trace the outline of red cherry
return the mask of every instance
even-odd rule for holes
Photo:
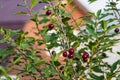
[[[46,15],[50,15],[52,13],[51,10],[47,10],[46,13]]]
[[[86,62],[89,60],[87,58],[83,58],[83,61]]]
[[[63,52],[63,56],[66,57],[67,57],[67,52],[65,52],[67,51]]]
[[[72,59],[74,55],[75,54],[69,54],[68,57],[70,59]]]
[[[52,24],[50,24],[48,25],[49,29],[53,29],[54,27],[54,25]]]
[[[74,53],[74,49],[72,48],[70,48],[69,51],[70,54],[73,54]]]
[[[119,32],[119,28],[115,28],[114,32],[118,33]]]
[[[88,58],[89,56],[90,55],[86,52],[84,52],[82,56],[83,60],[84,58]]]

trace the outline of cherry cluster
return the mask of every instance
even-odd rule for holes
[[[71,48],[67,51],[64,51],[63,53],[63,57],[69,57],[67,58],[72,59],[74,56],[74,50],[75,49]]]

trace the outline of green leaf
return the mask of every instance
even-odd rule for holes
[[[114,63],[113,64],[111,67],[111,72],[113,73],[116,69],[118,64],[120,64],[120,60],[119,60]]]
[[[58,34],[54,33],[52,33],[51,36],[52,39],[55,40],[59,38]]]
[[[88,26],[86,28],[88,32],[88,35],[90,35],[96,38],[98,38],[97,34],[95,32],[92,27]]]
[[[61,65],[59,61],[54,61],[54,65],[56,66],[60,66]]]
[[[100,66],[96,66],[92,68],[93,70],[93,71],[101,73],[104,72],[98,67]]]
[[[83,20],[88,24],[93,25],[95,23],[93,21],[85,17],[83,17]]]
[[[0,49],[0,58],[4,58],[5,56],[10,55],[14,53],[16,53],[13,48],[14,47],[8,47],[4,49]]]
[[[76,49],[76,48],[80,46],[80,42],[76,41],[72,46],[72,48]]]
[[[62,19],[62,22],[65,24],[72,18],[66,17]]]
[[[106,14],[101,14],[101,17],[99,17],[99,20],[104,18],[110,15]]]
[[[119,20],[116,18],[111,18],[107,20],[109,23]]]
[[[46,23],[51,20],[47,19],[42,19],[39,23],[39,24]]]
[[[20,12],[16,12],[16,14],[20,15],[24,14],[25,15],[28,13],[21,11]]]
[[[96,79],[97,77],[95,74],[91,73],[89,74],[91,78]]]
[[[108,25],[107,21],[103,20],[102,22],[101,20],[101,25],[104,30],[108,29],[107,28],[107,24]]]
[[[101,10],[98,10],[97,13],[97,18],[99,19],[101,12]]]
[[[2,72],[2,73],[5,77],[7,80],[13,80],[10,77],[2,66],[0,66],[0,72]],[[1,73],[0,73],[1,74]]]
[[[30,4],[31,8],[35,7],[38,3],[40,1],[36,0],[31,0]]]
[[[19,57],[12,62],[14,64],[18,64],[20,61],[22,57],[21,55],[20,57]]]
[[[120,52],[117,52],[118,55],[120,55]]]
[[[88,74],[91,75],[89,76],[95,80],[104,80],[104,76],[98,76],[92,73]]]
[[[43,36],[45,37],[44,38],[47,43],[50,42],[51,38],[50,40],[51,36],[47,34]]]
[[[38,38],[37,42],[39,46],[40,45],[44,44],[44,41],[43,40],[39,40]]]
[[[96,43],[91,41],[90,41],[88,45],[87,45],[91,51],[92,49],[93,51],[94,46],[95,48]]]
[[[92,3],[98,0],[89,0],[90,3]]]
[[[116,2],[110,2],[110,5],[114,7],[115,5],[116,7]]]
[[[34,41],[36,40],[32,37],[28,37],[28,39],[27,37],[25,42],[29,44],[36,42]]]
[[[57,61],[60,56],[62,52],[61,50],[61,52],[54,55],[53,61]]]
[[[4,30],[2,26],[0,26],[0,34],[4,34]]]
[[[22,43],[20,47],[25,50],[29,45],[30,44],[24,43],[23,44]]]
[[[116,24],[116,25],[109,26],[107,29],[107,33],[108,32],[116,28],[120,27],[120,24]]]
[[[98,17],[94,14],[96,13],[90,12],[88,12],[89,15],[96,19]]]

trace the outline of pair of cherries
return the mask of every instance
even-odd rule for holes
[[[52,14],[52,11],[51,10],[47,10],[46,12],[46,16],[47,14],[48,16]],[[48,26],[50,30],[54,28],[54,24],[49,24]]]
[[[84,62],[88,62],[88,58],[89,56],[88,52],[84,52],[82,56]]]

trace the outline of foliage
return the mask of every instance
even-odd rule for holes
[[[23,0],[23,3],[17,5],[26,8],[29,12],[25,12],[21,11],[16,13],[17,14],[29,15],[31,20],[36,24],[36,28],[37,32],[34,34],[37,36],[42,36],[42,39],[37,39],[33,37],[28,37],[26,36],[30,33],[19,30],[4,29],[1,25],[0,29],[0,33],[2,36],[1,40],[0,38],[0,43],[5,43],[9,46],[4,49],[0,49],[0,60],[1,64],[4,59],[5,61],[5,57],[10,55],[14,56],[13,61],[9,62],[9,64],[3,70],[2,64],[0,67],[0,69],[8,80],[10,78],[5,70],[5,69],[9,72],[11,72],[11,70],[15,70],[19,71],[17,75],[20,78],[24,77],[29,76],[34,80],[48,80],[46,79],[55,80],[78,80],[76,79],[84,80],[82,79],[91,80],[111,80],[114,76],[116,79],[120,79],[120,60],[117,61],[111,65],[110,65],[102,60],[108,57],[107,55],[106,57],[107,51],[111,51],[112,53],[112,46],[114,46],[114,44],[119,42],[119,39],[113,38],[119,34],[119,32],[110,33],[110,31],[120,27],[120,19],[119,14],[120,16],[119,10],[116,6],[119,0],[114,1],[114,2],[109,0],[106,8],[104,8],[104,13],[103,10],[99,10],[95,13],[90,12],[86,15],[81,18],[81,19],[87,23],[79,25],[84,27],[84,29],[79,28],[78,30],[79,32],[76,36],[74,33],[74,25],[78,26],[79,22],[76,22],[70,12],[66,11],[65,9],[66,5],[68,5],[74,0],[68,0],[68,2],[64,4],[61,0],[39,0],[31,0],[30,4],[26,1],[28,0]],[[41,11],[45,11],[49,10],[52,12],[45,14],[43,14],[36,11],[34,11],[34,7],[39,3],[45,3],[49,5]],[[44,57],[41,55],[44,54],[40,52],[44,50],[50,54],[50,59],[49,61]],[[66,51],[68,56],[62,61],[58,59],[61,58],[62,53]],[[50,26],[46,25],[41,30],[39,27],[39,25],[43,24],[48,22],[54,25]],[[44,49],[36,48],[32,47],[36,44],[39,46],[45,45],[46,47]],[[57,47],[60,47],[60,52],[52,50]],[[83,53],[88,53],[88,54],[87,58],[81,57],[85,54]],[[75,23],[72,25],[70,25],[69,21],[71,20]],[[17,65],[18,67],[14,69],[12,65]],[[42,17],[42,20],[39,20],[39,17]],[[88,0],[92,2],[96,0]],[[119,52],[117,53],[113,53],[120,55]],[[53,1],[55,1],[55,4],[53,4]],[[98,72],[101,75],[97,75]],[[10,71],[8,68],[11,67]],[[81,47],[79,46],[84,45]]]

